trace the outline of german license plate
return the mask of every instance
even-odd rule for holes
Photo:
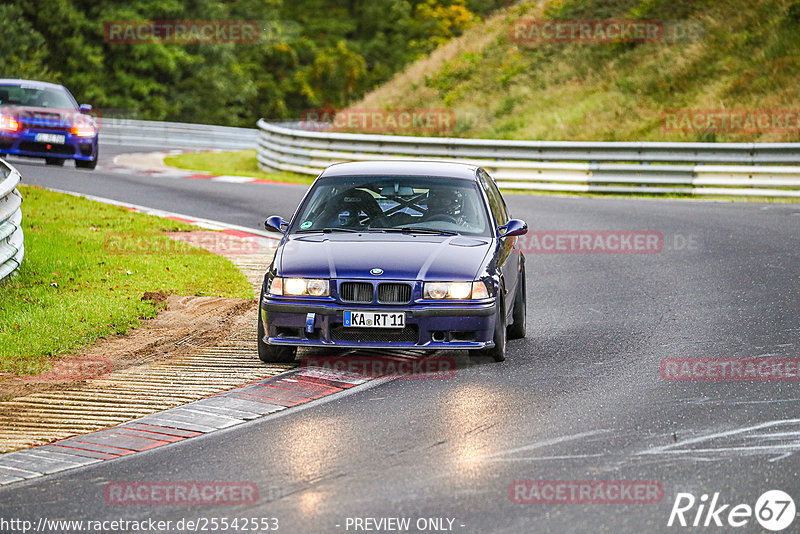
[[[54,134],[44,133],[38,133],[35,138],[37,142],[49,143],[56,144],[65,144],[65,135]]]
[[[378,328],[401,328],[405,327],[405,312],[370,312],[344,311],[344,319],[343,323],[345,327]]]

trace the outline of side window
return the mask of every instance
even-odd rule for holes
[[[508,220],[507,210],[504,202],[496,186],[489,176],[482,169],[479,173],[480,182],[487,195],[492,213],[496,219],[499,226],[506,224]]]
[[[490,186],[496,194],[499,201],[499,204],[503,213],[504,220],[503,224],[507,223],[511,216],[507,206],[495,182],[490,177],[489,182]]]

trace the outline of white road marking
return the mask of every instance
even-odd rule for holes
[[[476,461],[491,462],[508,462],[531,461],[565,460],[574,459],[580,459],[597,458],[605,456],[604,452],[595,454],[575,455],[544,456],[532,457],[499,458],[489,458],[481,457],[474,459],[462,460],[472,462]]]
[[[238,183],[248,183],[253,182],[258,180],[251,177],[244,176],[222,175],[209,179],[215,182]]]
[[[676,443],[654,447],[641,452],[636,455],[650,455],[667,454],[672,455],[710,453],[724,453],[733,452],[744,453],[751,452],[755,453],[768,452],[782,453],[786,451],[800,451],[800,443],[760,445],[756,444],[713,448],[692,448],[688,446],[706,442],[710,442],[716,439],[725,438],[736,436],[746,439],[753,437],[781,435],[780,433],[752,436],[745,435],[746,433],[776,426],[782,426],[800,424],[800,419],[788,419],[771,421],[737,429],[714,433],[701,436]]]
[[[520,452],[533,450],[580,439],[608,432],[610,431],[606,429],[585,432],[568,436],[564,436],[538,442],[524,446],[471,458],[470,461],[504,461],[502,460],[488,460],[494,458],[500,456],[506,456]]]

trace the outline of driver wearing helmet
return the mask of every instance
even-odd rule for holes
[[[446,189],[442,188],[436,189],[433,188],[429,190],[427,200],[427,211],[425,216],[425,220],[432,220],[447,221],[459,223],[462,209],[461,195],[459,191],[452,189]]]

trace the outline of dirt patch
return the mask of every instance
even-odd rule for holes
[[[167,301],[168,295],[165,291],[159,291],[157,292],[145,292],[141,299],[143,301],[151,300],[156,307]]]
[[[154,318],[143,322],[142,326],[123,336],[114,336],[103,339],[80,353],[60,360],[51,371],[34,377],[8,378],[0,381],[0,401],[39,392],[73,388],[92,378],[99,378],[111,372],[147,363],[181,356],[198,348],[214,344],[234,331],[254,322],[257,306],[257,301],[215,297],[179,296],[158,292],[145,294],[142,300],[152,300],[157,304],[164,301],[167,307]]]

